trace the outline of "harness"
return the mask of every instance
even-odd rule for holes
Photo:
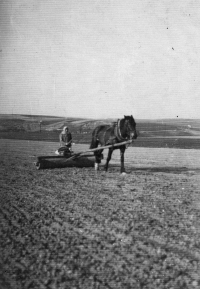
[[[113,143],[113,141],[117,139],[119,142],[125,141],[128,139],[123,137],[122,136],[121,130],[120,128],[120,124],[121,120],[119,118],[118,121],[113,124],[113,129],[114,135],[107,140],[107,143],[105,140],[105,136],[108,130],[112,128],[112,126],[109,126],[105,131],[103,135],[103,137],[105,145],[110,144],[108,143]]]
[[[120,129],[120,125],[121,119],[118,119],[118,120],[114,128],[114,132],[116,136],[119,141],[126,141],[127,140],[127,136],[126,138],[122,137],[121,130]]]
[[[116,139],[119,142],[127,141],[128,139],[128,135],[127,137],[123,137],[122,134],[120,127],[121,121],[121,119],[118,119],[113,125],[109,126],[105,130],[103,134],[103,138],[104,142],[105,145],[112,144],[116,143]],[[106,133],[109,131],[107,130],[111,130],[111,135],[107,141],[105,140],[106,138]],[[96,137],[97,141],[99,141],[98,134],[98,132],[96,132]],[[127,120],[125,123],[127,129]]]

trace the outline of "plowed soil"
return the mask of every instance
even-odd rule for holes
[[[8,140],[0,140],[0,284],[0,288],[13,289],[33,288],[70,289],[110,288],[115,289],[136,288],[200,288],[200,196],[199,192],[200,184],[200,150],[192,150],[139,148],[132,147],[127,150],[125,160],[127,172],[125,176],[120,176],[119,157],[119,151],[115,152],[110,164],[109,170],[106,174],[102,168],[96,173],[93,168],[68,168],[45,170],[36,170],[33,164],[37,156],[53,153],[57,148],[56,143]],[[85,145],[76,145],[73,150],[81,151],[89,147]]]

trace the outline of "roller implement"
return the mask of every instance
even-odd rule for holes
[[[123,145],[127,145],[133,142],[129,140],[124,142],[116,144],[104,146],[76,153],[75,153],[68,148],[67,147],[63,147],[59,148],[55,153],[58,155],[44,156],[39,156],[34,164],[38,170],[43,169],[59,168],[70,167],[94,167],[95,163],[95,157],[94,152],[104,149],[109,149],[109,148]],[[103,159],[103,154],[101,154],[101,159]]]

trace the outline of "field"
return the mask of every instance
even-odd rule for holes
[[[69,118],[48,116],[20,115],[0,115],[0,139],[14,139],[58,142],[58,136],[64,125],[68,125],[73,136],[73,141],[76,143],[89,144],[91,141],[92,130],[98,125],[103,123],[110,124],[116,121],[116,119],[89,119]],[[137,125],[137,129],[139,136],[137,140],[134,144],[134,146],[141,147],[164,148],[198,149],[200,148],[199,144],[200,134],[200,120],[196,119],[162,119],[158,120],[136,120]]]
[[[109,171],[105,173],[102,167],[97,174],[93,168],[70,168],[46,170],[36,170],[33,163],[39,155],[51,154],[58,148],[55,142],[23,140],[12,140],[0,139],[0,192],[1,196],[0,211],[0,289],[22,289],[26,288],[37,289],[43,288],[60,289],[126,288],[164,288],[169,289],[200,288],[200,198],[199,193],[200,177],[200,150],[187,149],[131,147],[126,151],[125,160],[127,175],[121,176],[119,172],[119,151],[115,152],[110,164]],[[74,146],[74,151],[82,151],[89,146],[78,144]]]

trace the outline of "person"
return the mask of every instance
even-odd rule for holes
[[[72,142],[72,135],[67,126],[64,126],[63,130],[62,131],[59,136],[60,146],[60,147],[64,147],[62,146],[69,148],[69,150],[71,150]]]
[[[72,143],[72,135],[67,126],[65,126],[62,131],[59,135],[60,148],[57,150],[55,152],[56,155],[62,155],[66,156],[72,153],[71,149]]]

